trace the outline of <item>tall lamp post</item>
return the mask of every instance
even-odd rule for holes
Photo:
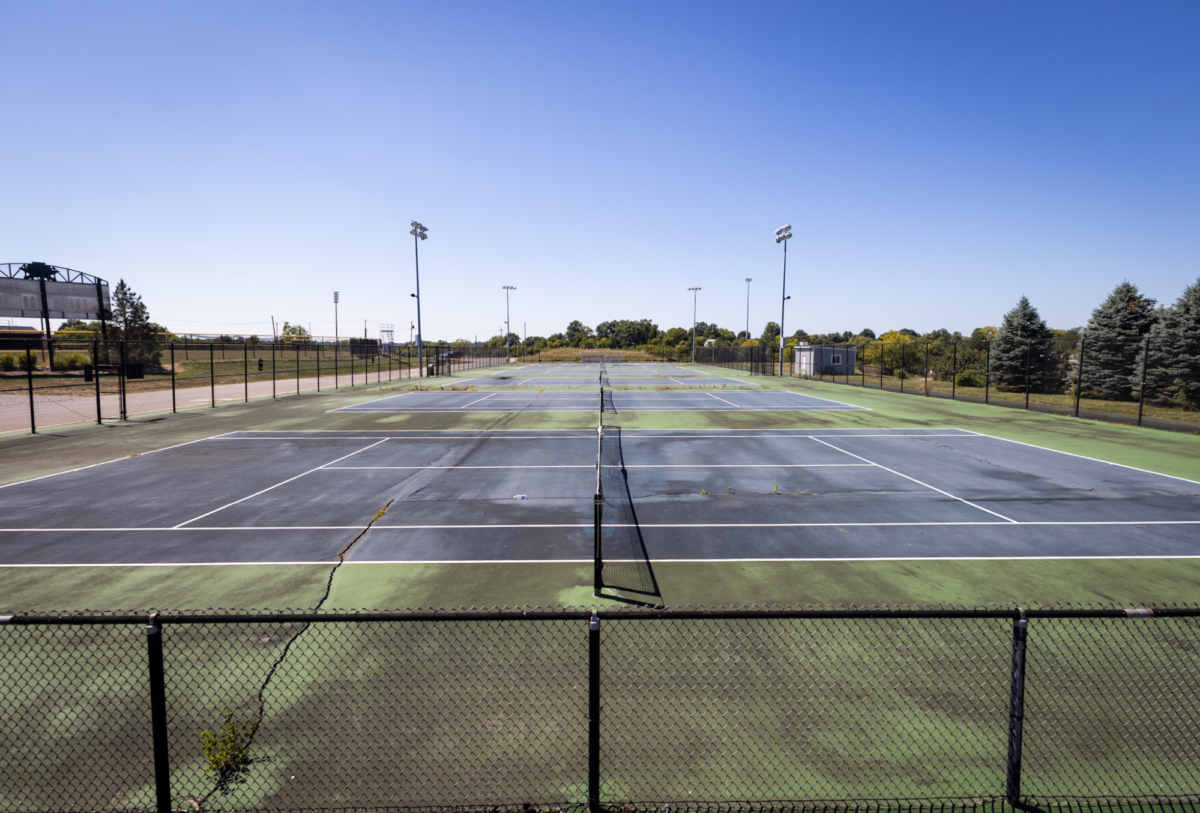
[[[416,293],[410,295],[417,300],[417,330],[416,339],[417,343],[419,376],[424,376],[423,349],[423,344],[421,324],[419,281],[419,252],[418,248],[419,242],[427,239],[427,228],[414,220],[411,224],[410,234],[414,236],[415,267],[416,275]]]
[[[781,297],[781,312],[779,346],[779,376],[784,377],[784,354],[785,344],[784,321],[786,302],[789,298],[786,294],[786,272],[787,242],[792,236],[790,225],[786,225],[774,231],[776,243],[783,243],[784,250],[783,269],[783,281]]]
[[[750,323],[749,318],[750,285],[752,278],[745,278],[747,285],[747,295],[746,318],[746,338],[748,341],[751,337],[749,327]]]
[[[692,335],[693,339],[692,344],[692,363],[695,364],[696,350],[696,299],[698,295],[697,292],[702,289],[699,287],[691,287],[687,289],[693,293],[694,300],[693,315],[693,328]]]
[[[338,314],[339,292],[335,291],[333,294],[333,303],[335,306],[335,347],[339,343],[338,322]]]
[[[516,286],[507,285],[502,286],[505,291],[506,299],[506,317],[505,330],[506,352],[506,363],[511,363],[511,353],[509,337],[511,332],[510,323],[509,292],[516,289]]]

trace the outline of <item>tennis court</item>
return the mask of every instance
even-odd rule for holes
[[[681,376],[675,377],[663,375],[646,376],[626,375],[612,372],[587,376],[546,375],[542,376],[506,375],[472,378],[455,382],[453,386],[520,387],[536,388],[543,387],[598,387],[685,388],[761,388],[762,385],[749,380],[716,376]]]
[[[0,565],[291,563],[330,563],[343,551],[349,562],[558,562],[592,560],[597,443],[596,431],[357,431],[237,432],[0,489]],[[633,430],[606,426],[600,462],[605,504],[602,530],[607,559],[630,561],[650,570],[655,562],[1040,557],[1200,557],[1200,483],[954,429]]]
[[[432,391],[417,390],[335,409],[329,412],[550,412],[573,411],[594,412],[599,406],[598,392],[497,392],[452,390]],[[654,411],[679,412],[712,411],[868,411],[863,407],[785,390],[763,391],[637,391],[603,390],[604,411],[615,413]]]

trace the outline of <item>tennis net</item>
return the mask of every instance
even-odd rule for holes
[[[594,595],[599,596],[603,586],[602,571],[603,567],[602,552],[602,518],[604,501],[602,475],[604,391],[602,386],[599,391],[596,468],[594,497],[593,501],[594,507]]]

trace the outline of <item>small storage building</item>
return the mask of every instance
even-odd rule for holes
[[[795,375],[824,376],[846,376],[855,374],[857,348],[818,346],[803,343],[795,348],[794,363],[794,371]]]

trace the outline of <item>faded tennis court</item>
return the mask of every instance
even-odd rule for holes
[[[237,432],[0,489],[0,565],[328,563],[344,552],[349,562],[540,562],[592,560],[596,431],[368,431]],[[601,461],[606,505],[603,531],[610,558],[642,562],[678,561],[1077,557],[1191,557],[1200,555],[1200,483],[954,429],[633,430],[608,427]],[[387,512],[366,529],[383,506]]]
[[[598,392],[500,392],[439,390],[435,391],[415,390],[336,409],[329,412],[517,412],[596,411],[599,406]],[[614,413],[652,411],[683,412],[706,411],[865,411],[866,408],[786,390],[753,392],[724,390],[720,392],[650,391],[604,390],[604,411]]]

